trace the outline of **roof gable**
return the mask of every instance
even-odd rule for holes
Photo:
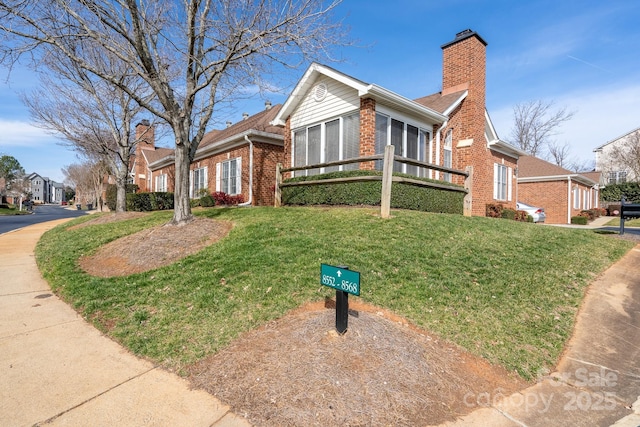
[[[305,99],[306,95],[312,88],[315,82],[322,76],[335,80],[350,88],[355,89],[359,98],[371,98],[383,104],[402,111],[408,111],[427,118],[434,123],[443,123],[447,117],[438,111],[379,86],[361,81],[329,67],[316,63],[312,63],[302,77],[274,120],[273,124],[277,125],[284,126],[288,117],[292,115],[300,103]]]

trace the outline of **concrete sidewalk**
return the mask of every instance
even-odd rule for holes
[[[38,271],[33,253],[36,243],[45,231],[66,220],[35,225],[0,236],[0,426],[23,426],[42,425],[65,426],[201,426],[232,427],[250,425],[243,419],[230,412],[229,408],[204,391],[190,390],[188,382],[178,377],[132,355],[87,323],[73,310],[54,295]]]
[[[640,427],[640,245],[634,248],[621,260],[611,267],[591,284],[578,315],[575,331],[557,368],[557,372],[544,376],[537,384],[511,396],[503,396],[499,390],[488,390],[482,394],[465,397],[465,402],[477,409],[469,415],[442,426],[453,427],[491,426],[496,427],[560,427],[599,426]]]

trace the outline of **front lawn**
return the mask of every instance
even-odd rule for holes
[[[148,272],[120,278],[94,278],[78,268],[78,257],[95,252],[102,244],[143,229],[168,222],[171,212],[162,212],[115,224],[96,225],[70,230],[71,225],[92,219],[83,217],[46,232],[36,249],[37,263],[54,290],[97,326],[136,353],[177,370],[227,346],[239,334],[277,318],[305,303],[336,295],[334,290],[319,284],[320,264],[346,265],[361,273],[361,299],[388,309],[476,354],[530,379],[542,368],[554,366],[572,330],[576,313],[587,284],[630,249],[634,244],[587,230],[548,227],[506,220],[408,211],[393,211],[391,220],[379,219],[378,210],[363,208],[275,208],[223,209],[215,208],[197,211],[197,215],[234,222],[235,227],[226,238],[194,255],[172,265]]]
[[[640,227],[640,219],[634,219],[632,220],[625,220],[625,227]],[[619,227],[620,225],[620,219],[621,218],[617,217],[609,221],[606,225],[609,226],[614,226]]]

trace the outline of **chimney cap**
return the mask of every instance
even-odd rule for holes
[[[140,126],[144,126],[149,127],[150,125],[150,124],[149,120],[145,119],[142,119],[136,126],[136,127]]]
[[[444,49],[454,44],[466,39],[474,36],[477,37],[480,42],[485,46],[487,46],[487,42],[476,32],[470,29],[466,29],[456,34],[455,39],[449,42],[442,45],[441,48]]]

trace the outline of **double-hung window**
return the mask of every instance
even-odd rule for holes
[[[573,208],[576,209],[580,209],[580,190],[577,186],[573,188]]]
[[[155,177],[155,191],[158,192],[166,192],[167,190],[167,176],[166,174],[162,174]]]
[[[196,198],[200,196],[201,191],[207,189],[207,166],[202,168],[197,168],[192,171],[192,197]]]
[[[216,179],[216,191],[223,192],[230,195],[236,195],[241,193],[241,158],[234,158],[217,164]]]
[[[359,113],[353,113],[348,115],[295,130],[293,134],[293,166],[303,166],[349,159],[358,157],[360,152],[359,135]],[[327,172],[339,170],[351,170],[360,168],[358,163],[320,168],[303,171],[296,171],[296,176],[312,175],[322,172]]]
[[[512,168],[506,166],[502,164],[494,163],[494,199],[501,201],[512,201]]]

